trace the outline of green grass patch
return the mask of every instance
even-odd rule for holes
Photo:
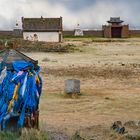
[[[48,132],[44,131],[46,130],[41,131],[43,130],[28,129],[23,129],[22,132],[22,134],[20,135],[16,133],[12,132],[1,131],[0,134],[0,140],[49,140],[48,136]]]
[[[72,38],[74,39],[81,38],[79,39],[84,38],[99,38],[101,37],[91,36],[63,36],[64,40],[66,38]]]
[[[18,138],[20,137],[15,133],[11,132],[0,131],[0,140],[16,140]]]
[[[102,43],[107,42],[124,42],[128,41],[128,38],[107,38],[101,37],[87,36],[71,36],[67,37],[64,37],[64,40],[67,41],[75,41],[73,42],[77,41],[81,41],[85,42],[83,41],[94,42],[98,42],[100,43],[104,42]]]
[[[93,41],[91,42],[98,42],[102,43],[107,42],[126,42],[127,40],[127,38],[95,38],[91,40]]]

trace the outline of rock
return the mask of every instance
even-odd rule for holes
[[[60,132],[49,132],[49,139],[52,140],[69,140],[68,136]]]
[[[140,120],[138,123],[138,126],[140,126]]]
[[[128,121],[124,123],[124,126],[130,128],[136,128],[137,126],[136,122],[134,121]]]
[[[41,61],[44,62],[49,62],[51,60],[49,58],[45,58]]]
[[[113,123],[117,125],[121,127],[122,127],[122,122],[121,121],[117,121]]]
[[[120,134],[124,134],[125,132],[125,127],[122,126],[122,122],[120,121],[116,121],[116,123],[115,121],[111,127],[111,129],[115,130],[116,132]]]
[[[120,121],[116,121],[116,123],[115,121],[111,127],[111,129],[115,130],[116,132],[120,132],[119,131],[122,126],[122,122]]]
[[[131,133],[133,132],[126,134],[125,137],[129,140],[140,140],[140,134],[138,133],[133,133],[135,132]]]
[[[105,97],[105,100],[110,100],[110,98],[109,97]]]
[[[58,62],[58,61],[54,59],[55,60],[50,61],[53,62]]]
[[[67,79],[66,81],[65,79],[65,83],[64,92],[67,93],[80,93],[80,80],[76,79]]]
[[[72,140],[86,140],[80,136],[80,132],[78,131],[77,130],[72,138]]]
[[[125,127],[121,127],[123,128],[120,128],[118,133],[120,134],[124,134],[125,132]]]

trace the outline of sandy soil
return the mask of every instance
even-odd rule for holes
[[[66,41],[79,47],[83,50],[82,52],[68,53],[25,53],[29,56],[33,58],[38,60],[41,67],[41,73],[43,80],[43,91],[40,103],[40,124],[44,126],[51,132],[59,132],[67,135],[70,137],[75,134],[76,130],[80,131],[80,135],[87,140],[92,139],[99,140],[104,138],[105,140],[124,139],[120,137],[116,136],[115,138],[109,130],[111,125],[114,121],[121,121],[125,122],[131,120],[140,121],[140,53],[140,39],[126,39],[125,41],[111,42],[94,42],[87,40],[70,40]],[[78,98],[74,96],[72,98],[68,98],[64,93],[64,80],[72,78],[78,78],[81,82],[81,94]],[[65,137],[59,139],[70,139]]]

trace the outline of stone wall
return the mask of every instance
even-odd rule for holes
[[[103,31],[101,30],[90,30],[86,31],[83,31],[84,36],[85,36],[89,37],[87,36],[91,37],[89,36],[94,37],[103,37]],[[69,30],[64,30],[63,32],[63,36],[66,37],[70,36],[74,36],[74,30],[71,30],[67,31]]]
[[[89,37],[87,36],[92,37],[111,37],[111,27],[109,26],[103,26],[103,30],[93,30],[83,31],[85,38],[86,36]],[[1,31],[0,32],[0,37],[8,37],[6,36],[15,37],[23,37],[22,32],[22,30],[12,30],[14,31],[10,30],[10,31],[3,30]],[[122,37],[140,37],[140,30],[128,30],[128,29],[127,25],[123,27],[123,30]],[[63,34],[64,37],[67,37],[74,36],[74,30],[64,30],[62,34]]]
[[[129,33],[131,37],[140,37],[140,30],[129,30]]]
[[[89,30],[87,31],[83,31],[85,37],[86,36],[90,36],[93,37],[91,36],[96,37],[103,37],[103,31],[101,30]]]
[[[12,36],[13,35],[13,31],[12,30],[10,31],[0,31],[0,36]]]

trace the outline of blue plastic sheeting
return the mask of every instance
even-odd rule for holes
[[[13,61],[13,66],[14,70],[18,72],[19,71],[28,67],[33,68],[33,66],[32,62],[22,61]]]
[[[22,128],[24,123],[25,115],[32,116],[33,116],[35,110],[36,111],[38,109],[39,101],[42,90],[42,80],[39,74],[40,69],[39,65],[38,68],[35,72],[34,69],[32,62],[20,61],[13,61],[12,66],[13,64],[14,71],[10,71],[6,70],[6,66],[5,68],[2,72],[1,70],[0,79],[0,121],[1,125],[3,128],[4,129],[6,128],[5,123],[9,118],[15,115],[19,114],[19,118],[18,123],[17,125],[21,128]]]

